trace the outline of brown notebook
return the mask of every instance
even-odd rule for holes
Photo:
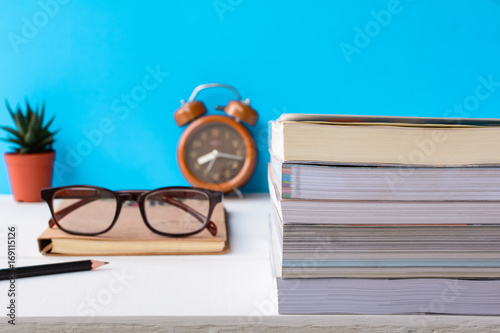
[[[123,207],[119,217],[112,229],[104,234],[96,236],[78,236],[67,234],[56,227],[55,229],[47,228],[38,239],[38,244],[40,252],[45,255],[63,255],[80,256],[98,255],[181,255],[222,254],[230,251],[226,220],[226,215],[222,203],[215,207],[211,220],[217,227],[217,236],[212,236],[207,229],[193,236],[175,238],[158,235],[149,230],[143,221],[138,207]]]

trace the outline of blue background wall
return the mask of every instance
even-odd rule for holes
[[[38,1],[3,1],[0,5],[0,97],[16,104],[28,96],[35,104],[46,100],[48,113],[56,115],[55,128],[60,128],[56,145],[57,155],[54,185],[85,183],[113,188],[152,188],[161,186],[186,184],[177,167],[175,154],[177,142],[182,130],[175,125],[172,116],[181,99],[187,99],[195,85],[210,82],[233,84],[245,98],[249,97],[260,114],[259,122],[251,131],[256,137],[260,155],[258,169],[245,191],[266,191],[267,122],[285,112],[435,116],[500,117],[500,40],[500,0],[452,1],[409,0],[331,1],[181,0],[175,1],[108,1],[42,0]],[[227,102],[233,96],[226,90],[210,90],[200,96],[210,107]],[[143,96],[137,94],[150,71],[160,71],[156,85]],[[11,192],[4,162],[0,166],[0,193]],[[2,102],[0,106],[0,124],[12,124]],[[127,105],[124,98],[135,91],[136,95]],[[8,145],[0,143],[0,152],[8,151]]]

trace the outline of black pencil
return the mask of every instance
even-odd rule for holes
[[[68,262],[33,266],[19,267],[7,269],[0,269],[0,280],[6,280],[29,277],[48,275],[55,274],[75,272],[80,271],[92,270],[109,263],[95,260],[84,260],[82,261]]]

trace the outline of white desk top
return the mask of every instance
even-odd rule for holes
[[[274,328],[289,326],[304,328],[314,326],[333,326],[343,330],[363,326],[374,332],[398,331],[403,327],[412,327],[416,330],[443,327],[454,327],[458,325],[466,332],[477,330],[481,332],[491,331],[500,332],[500,318],[494,317],[438,316],[416,316],[373,316],[278,316],[276,294],[269,261],[269,231],[268,227],[270,204],[268,196],[264,194],[247,195],[244,200],[226,199],[224,204],[228,213],[231,248],[230,254],[207,256],[139,256],[117,257],[44,257],[38,251],[36,239],[47,226],[50,213],[45,203],[17,203],[8,195],[0,195],[0,267],[7,267],[7,227],[15,224],[17,228],[17,266],[22,266],[88,259],[110,261],[108,265],[93,271],[21,279],[17,280],[16,313],[19,323],[29,331],[30,325],[51,325],[55,322],[67,325],[107,325],[108,332],[117,325],[143,322],[153,326],[164,327],[166,323],[177,327],[186,327],[200,321],[206,326],[243,327],[256,324]],[[8,281],[0,281],[0,308],[8,305]],[[6,327],[8,318],[2,315],[0,328]]]

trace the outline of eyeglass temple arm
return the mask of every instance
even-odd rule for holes
[[[170,204],[184,210],[197,219],[199,222],[204,223],[206,217],[204,216],[194,209],[188,206],[183,203],[176,200],[168,196],[163,196],[163,198],[162,199],[166,201]],[[217,226],[210,220],[207,226],[208,231],[214,236],[218,235],[217,234]]]
[[[87,204],[99,199],[100,198],[96,196],[95,198],[91,198],[83,199],[68,206],[57,212],[54,212],[55,217],[59,220],[68,214],[77,209]],[[56,223],[54,221],[54,217],[49,218],[49,227],[53,229],[54,228],[56,227]]]

